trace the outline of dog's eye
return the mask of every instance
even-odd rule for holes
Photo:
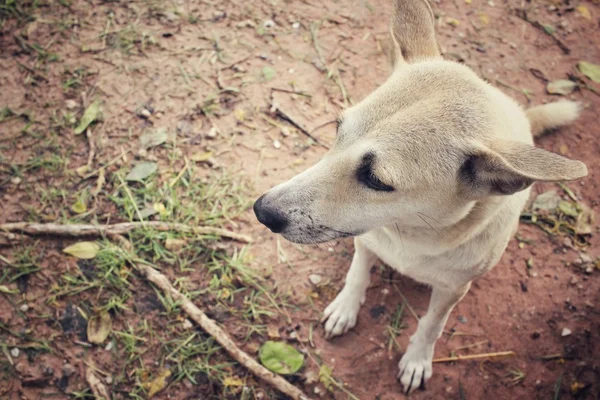
[[[393,187],[382,182],[373,172],[370,164],[368,164],[360,167],[357,173],[357,177],[359,182],[363,184],[369,188],[378,191],[384,191],[389,192],[394,191]]]

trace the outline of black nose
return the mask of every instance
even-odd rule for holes
[[[284,215],[277,211],[264,205],[264,194],[255,202],[253,208],[256,216],[259,222],[260,222],[270,229],[274,233],[278,233],[282,232],[285,228],[287,226],[288,222]]]

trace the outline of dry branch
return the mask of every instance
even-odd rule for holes
[[[533,20],[529,19],[529,18],[525,10],[521,10],[521,12],[517,12],[518,17],[544,33],[552,38],[560,49],[561,49],[563,53],[568,55],[571,51],[569,47],[559,38],[550,30],[548,28],[538,21]]]
[[[30,235],[53,235],[77,237],[90,236],[102,236],[121,235],[126,233],[135,229],[147,227],[162,231],[176,231],[186,233],[191,233],[201,235],[216,235],[242,242],[248,243],[252,242],[251,237],[220,228],[205,226],[194,226],[178,223],[172,223],[157,221],[150,221],[146,222],[128,222],[109,225],[75,224],[71,224],[63,225],[51,223],[28,223],[24,222],[0,224],[0,231],[9,232],[18,232]]]
[[[180,302],[181,307],[199,326],[216,340],[229,354],[233,358],[246,368],[257,377],[263,380],[278,390],[295,400],[308,400],[308,397],[300,390],[288,382],[280,376],[268,370],[261,365],[253,358],[241,350],[221,328],[201,310],[197,307],[187,298],[172,286],[168,279],[162,274],[151,267],[143,264],[138,264],[137,268],[149,281],[153,283],[163,291],[168,294],[175,300]]]
[[[513,356],[516,354],[512,351],[505,351],[503,352],[489,353],[477,354],[461,356],[460,355],[456,356],[443,358],[435,359],[431,362],[435,363],[454,362],[452,361],[468,360],[486,358],[505,357],[509,356]]]

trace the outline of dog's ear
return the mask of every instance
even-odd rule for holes
[[[491,195],[509,195],[525,189],[536,181],[564,181],[577,179],[586,176],[588,172],[586,166],[582,162],[569,159],[525,143],[510,141],[496,141],[487,146],[476,145],[467,157],[462,166],[459,173],[459,179],[464,193],[471,198],[479,198]]]
[[[424,59],[440,57],[439,48],[435,37],[434,24],[434,15],[427,0],[394,0],[394,8],[390,26],[391,34],[394,44],[392,54],[392,62],[395,66],[405,63],[410,63]]]

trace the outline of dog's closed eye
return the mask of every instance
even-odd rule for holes
[[[363,158],[361,164],[356,172],[357,179],[360,183],[373,190],[380,191],[390,192],[394,191],[394,187],[384,183],[376,176],[373,170],[373,166],[375,157],[373,153],[367,153]]]

